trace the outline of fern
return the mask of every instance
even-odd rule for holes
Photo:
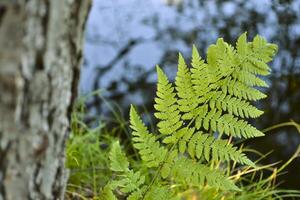
[[[113,194],[112,190],[109,185],[106,185],[102,190],[100,194],[100,200],[117,200],[116,196]]]
[[[159,130],[162,134],[167,135],[171,134],[175,132],[182,126],[182,122],[180,121],[180,117],[177,103],[176,95],[174,92],[174,88],[170,82],[169,84],[169,81],[167,77],[159,67],[158,65],[157,68],[158,79],[157,90],[157,98],[155,98],[155,100],[156,104],[154,106],[157,111],[154,116],[161,120],[157,125],[159,129]]]
[[[267,43],[261,42],[255,45],[245,41],[246,34],[243,34],[237,41],[238,50],[236,50],[221,39],[218,40],[216,44],[209,47],[208,52],[208,63],[206,64],[201,58],[196,48],[193,48],[192,61],[192,69],[189,71],[181,55],[179,57],[179,64],[177,77],[176,82],[178,95],[179,99],[178,102],[185,102],[189,100],[191,109],[186,109],[187,105],[179,104],[184,106],[179,109],[184,113],[181,119],[186,120],[195,119],[197,129],[203,128],[208,131],[210,129],[217,132],[239,137],[247,138],[251,137],[264,136],[261,132],[246,122],[243,118],[255,118],[260,116],[263,112],[259,110],[250,104],[249,100],[257,100],[267,96],[252,86],[268,86],[265,82],[257,76],[257,70],[247,70],[252,62],[251,55],[259,56],[260,55],[253,53],[261,49],[268,49],[264,51],[260,50],[263,55],[254,59],[259,62],[270,61],[270,56],[274,55],[276,50],[275,46]],[[189,88],[189,96],[182,92],[184,88]],[[255,40],[264,41],[261,37],[257,36]],[[257,68],[262,69],[262,67],[251,65],[252,68]],[[268,71],[268,68],[263,69]]]
[[[166,183],[174,183],[200,187],[209,186],[218,190],[239,191],[240,189],[220,170],[210,167],[212,163],[222,163],[226,165],[232,161],[248,166],[255,167],[254,163],[239,149],[225,139],[221,139],[223,134],[234,137],[247,138],[263,136],[261,132],[247,122],[247,119],[258,117],[264,113],[250,103],[266,97],[257,87],[269,87],[262,77],[270,73],[270,69],[267,63],[271,61],[277,50],[277,46],[266,42],[262,37],[256,36],[252,42],[247,42],[245,33],[239,37],[235,48],[220,39],[208,48],[207,55],[207,62],[201,58],[195,46],[193,46],[191,68],[186,64],[183,56],[179,53],[178,64],[178,70],[175,80],[175,85],[169,81],[167,76],[159,66],[156,67],[158,78],[157,89],[154,107],[156,111],[154,115],[159,120],[158,125],[159,136],[149,132],[132,105],[130,112],[130,126],[133,130],[132,135],[133,147],[138,150],[143,164],[148,170],[153,169],[154,174],[149,171],[147,175],[143,170],[133,171],[130,167],[125,155],[121,150],[119,143],[113,145],[110,153],[111,169],[117,173],[119,178],[110,182],[109,187],[113,190],[118,189],[131,200],[138,199],[172,199],[176,198]],[[147,186],[145,177],[151,177],[151,182]]]
[[[173,169],[172,170],[172,175],[173,179],[177,182],[182,182],[188,185],[195,185],[193,186],[204,185],[207,181],[208,185],[214,186],[214,187],[226,190],[238,190],[240,189],[236,186],[221,173],[215,170],[211,170],[208,166],[196,163],[189,159],[184,157],[177,159],[176,161]]]
[[[163,160],[167,152],[165,148],[160,146],[160,143],[159,143],[154,135],[149,133],[147,129],[141,120],[133,107],[131,107],[130,114],[131,128],[134,130],[132,134],[133,136],[134,147],[139,150],[139,152],[141,156],[147,167],[157,167]]]
[[[113,191],[117,189],[123,194],[128,194],[128,200],[138,200],[142,198],[147,200],[164,199],[177,199],[168,188],[169,187],[156,185],[155,187],[151,188],[146,195],[145,192],[147,188],[145,185],[145,177],[140,170],[135,172],[131,169],[129,169],[129,164],[126,156],[122,151],[119,142],[115,142],[112,146],[109,157],[110,159],[111,165],[110,169],[115,172],[122,173],[117,175],[117,179],[112,181],[102,189],[101,199],[106,200],[113,200],[117,199],[113,192]],[[148,133],[146,133],[146,130],[138,116],[134,111],[134,108],[132,107],[131,117],[132,121],[137,122],[134,124],[138,127],[137,130],[145,130],[141,132],[151,135]],[[144,144],[145,140],[142,140],[141,144],[139,140],[136,140],[137,144],[145,145],[145,146],[153,144],[152,142]],[[146,164],[147,167],[153,167],[152,164],[148,165],[154,162],[149,162],[149,158],[145,160],[143,160]],[[146,155],[142,154],[142,158],[147,158],[148,152]],[[144,148],[138,149],[141,151],[139,152],[144,152]],[[160,149],[155,149],[158,154]],[[151,141],[154,137],[148,137]],[[143,137],[139,135],[138,137]],[[158,142],[154,144],[159,144]]]
[[[204,134],[200,132],[193,135],[193,136],[190,140],[187,145],[187,149],[189,154],[192,158],[196,158],[195,157],[199,159],[203,157],[207,161],[213,160],[217,160],[226,161],[234,160],[242,164],[245,164],[254,167],[254,163],[247,158],[244,154],[235,147],[234,147],[226,141],[218,139],[208,134]]]
[[[125,194],[130,193],[128,194],[132,193],[132,195],[131,199],[136,199],[134,198],[137,194],[141,193],[142,187],[145,182],[145,176],[141,174],[141,172],[140,171],[134,172],[133,170],[129,169],[129,163],[126,156],[122,151],[119,142],[115,142],[112,146],[109,157],[111,163],[110,168],[112,171],[120,173],[117,180],[115,180],[111,181],[106,187],[105,185],[102,196],[107,196],[107,199],[114,199],[115,197],[112,191],[118,188],[121,192]]]
[[[129,170],[124,176],[122,179],[113,181],[110,185],[114,188],[118,187],[122,189],[119,190],[124,193],[130,193],[134,191],[139,190],[139,187],[143,185],[145,180],[145,177],[141,175],[142,174],[138,171],[139,172],[134,172],[133,170]]]
[[[110,169],[113,171],[122,172],[126,172],[128,170],[129,164],[128,160],[127,160],[126,156],[122,151],[119,142],[115,142],[114,144],[113,142],[112,148],[110,152],[109,157],[111,162],[110,163]]]

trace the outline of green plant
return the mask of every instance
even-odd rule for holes
[[[192,69],[188,68],[181,54],[179,54],[178,69],[174,87],[162,70],[157,65],[158,82],[154,108],[156,109],[155,117],[160,120],[157,125],[159,133],[151,135],[132,105],[130,113],[130,123],[133,130],[133,146],[140,154],[143,166],[154,173],[143,174],[141,170],[135,170],[129,169],[129,163],[119,144],[115,142],[110,153],[111,164],[110,169],[116,173],[117,178],[109,183],[104,193],[113,197],[113,193],[108,188],[119,191],[121,196],[128,196],[128,199],[172,199],[177,197],[170,187],[170,183],[181,184],[190,187],[208,187],[222,191],[241,191],[221,170],[232,161],[249,166],[255,167],[254,163],[247,158],[245,154],[230,143],[230,139],[221,139],[224,134],[231,137],[249,138],[263,136],[261,132],[247,122],[245,118],[255,118],[264,113],[249,103],[253,100],[257,100],[267,97],[255,87],[267,87],[267,83],[260,77],[270,74],[270,69],[267,63],[271,61],[277,50],[277,46],[266,42],[264,38],[256,36],[252,42],[246,42],[246,33],[239,37],[235,48],[220,39],[208,48],[207,55],[207,63],[200,57],[197,49],[193,46],[192,61]],[[146,185],[146,178],[152,180]],[[220,169],[216,169],[214,165],[218,165]]]
[[[157,125],[157,132],[150,133],[132,105],[130,112],[130,126],[132,130],[132,144],[123,149],[120,143],[112,136],[112,132],[106,131],[101,127],[90,129],[82,122],[81,115],[83,107],[73,113],[72,136],[68,143],[67,150],[67,165],[71,170],[67,197],[83,199],[90,198],[104,200],[124,199],[135,200],[139,199],[156,200],[183,199],[187,200],[202,199],[242,200],[247,199],[281,199],[285,197],[300,197],[300,191],[278,189],[274,180],[292,160],[299,156],[300,147],[288,162],[278,169],[274,167],[276,163],[263,166],[259,166],[246,157],[245,151],[255,151],[233,145],[233,136],[245,139],[264,135],[258,130],[249,124],[246,119],[259,117],[263,113],[249,102],[266,97],[257,87],[268,87],[262,77],[270,73],[270,69],[266,63],[270,62],[277,50],[276,45],[267,43],[262,37],[256,36],[252,42],[246,42],[246,33],[237,40],[236,50],[220,38],[216,44],[209,47],[207,55],[207,63],[201,59],[195,47],[193,47],[191,69],[187,65],[179,53],[178,71],[174,86],[161,69],[157,67],[158,78],[157,93],[154,106],[156,110],[155,116],[159,121]],[[127,136],[126,122],[119,116],[115,116],[119,123],[114,129],[124,130],[123,134]],[[110,151],[98,147],[102,142],[110,146]],[[298,124],[290,123],[277,126],[293,125],[298,129]],[[263,175],[266,170],[273,173],[269,176]],[[122,139],[122,144],[127,144],[128,140]]]

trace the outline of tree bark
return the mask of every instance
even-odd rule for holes
[[[63,199],[67,176],[67,172],[64,168],[64,157],[65,143],[69,130],[69,117],[73,101],[76,95],[82,52],[82,42],[85,23],[91,2],[90,0],[0,0],[0,7],[0,138],[0,200],[39,199]]]

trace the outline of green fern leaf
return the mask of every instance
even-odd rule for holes
[[[117,200],[117,199],[113,193],[109,185],[107,185],[101,190],[100,194],[100,198],[98,199],[103,200]]]
[[[167,152],[167,151],[164,147],[160,146],[160,144],[157,140],[155,136],[156,135],[150,134],[138,115],[133,106],[131,106],[130,113],[130,119],[131,127],[133,130],[132,134],[133,136],[133,144],[136,149],[138,149],[142,159],[145,163],[147,167],[157,167],[163,160]]]
[[[252,100],[254,101],[262,99],[267,97],[266,95],[257,89],[254,88],[246,85],[243,83],[230,77],[229,77],[222,80],[215,84],[217,84],[225,94],[227,93],[238,98],[244,99],[247,100]]]
[[[180,139],[178,143],[179,152],[182,153],[184,153],[187,149],[187,144],[189,141],[191,137],[192,139],[193,133],[194,135],[195,128],[188,128],[186,127],[180,130],[185,133],[183,135]]]
[[[239,119],[230,114],[222,114],[221,110],[219,110],[215,108],[212,108],[206,115],[203,119],[196,121],[196,123],[200,123],[201,124],[196,124],[196,126],[201,127],[208,131],[210,128],[212,131],[216,131],[221,134],[225,133],[226,135],[238,137],[242,137],[247,138],[264,136],[264,134],[251,125],[246,122],[247,121],[241,120]]]
[[[250,49],[249,45],[250,46],[247,41],[247,34],[246,32],[242,34],[238,39],[236,44],[237,52],[240,56],[240,57],[243,62],[246,58],[249,52],[249,47]]]
[[[146,190],[147,186],[144,186],[139,189],[133,192],[129,195],[127,199],[130,200],[140,200],[143,196],[143,195]]]
[[[175,148],[175,150],[171,150],[163,165],[161,170],[161,174],[162,178],[166,178],[170,175],[172,167],[173,167],[175,159],[176,160],[178,156],[178,152]]]
[[[110,184],[112,188],[120,188],[120,191],[124,193],[130,193],[137,190],[144,184],[145,180],[145,176],[141,175],[142,174],[138,171],[139,172],[134,172],[133,170],[129,170],[127,173],[122,176],[122,179],[112,181]]]
[[[234,71],[237,64],[235,56],[236,53],[233,47],[228,44],[221,38],[220,37],[215,45],[211,45],[208,49],[207,54],[207,62],[209,66],[209,69],[213,72],[212,75],[216,80],[220,80],[222,77],[226,77],[228,76]]]
[[[165,135],[169,135],[174,133],[182,126],[182,122],[180,121],[180,117],[177,103],[176,95],[174,92],[174,88],[162,70],[157,66],[158,81],[157,88],[157,96],[155,99],[156,104],[154,106],[157,111],[155,114],[156,119],[157,118],[161,120],[160,121],[157,125],[161,134]]]
[[[171,174],[172,177],[175,182],[183,182],[184,184],[198,186],[205,186],[205,184],[208,184],[209,186],[224,190],[231,190],[240,191],[240,190],[233,182],[229,180],[220,172],[216,170],[212,170],[208,167],[202,164],[196,163],[191,160],[184,157],[180,157],[174,164]]]
[[[233,72],[232,77],[236,80],[243,83],[248,86],[255,86],[264,87],[268,87],[268,85],[265,81],[258,77],[254,74],[246,70],[235,70],[237,71]]]
[[[191,62],[192,67],[191,72],[191,76],[192,80],[191,80],[194,89],[198,98],[202,97],[205,94],[210,91],[211,91],[212,87],[211,89],[209,86],[210,83],[216,81],[213,79],[213,75],[211,75],[209,70],[208,69],[208,65],[203,61],[199,55],[198,51],[195,46],[193,46],[192,57],[192,64]],[[204,99],[198,99],[199,103],[205,102],[200,100],[206,100]]]
[[[179,98],[178,103],[179,107],[179,111],[187,113],[193,112],[198,105],[197,102],[197,97],[193,88],[191,76],[189,69],[188,69],[183,57],[180,53],[179,55],[178,64],[178,70],[175,83],[176,87],[177,94]],[[186,119],[188,117],[183,116],[183,119]]]
[[[137,200],[141,199],[142,195],[142,193],[139,189],[138,191],[136,191],[129,195],[127,199],[130,200]]]
[[[123,172],[128,171],[129,163],[127,159],[125,154],[122,151],[121,147],[119,143],[119,141],[112,143],[112,147],[109,155],[110,161],[110,169],[113,171],[119,172]]]
[[[256,36],[253,41],[254,42],[247,42],[246,33],[243,33],[239,38],[237,42],[237,46],[238,58],[242,66],[242,69],[254,74],[263,75],[268,75],[271,71],[269,67],[266,63],[270,62],[277,51],[277,46],[274,44],[267,43],[265,39],[260,36]]]
[[[156,185],[151,188],[151,189],[147,194],[144,199],[147,200],[177,200],[181,199],[179,197],[175,197],[175,195],[173,195],[171,190],[168,187],[160,185]]]
[[[225,140],[217,139],[212,136],[208,134],[204,134],[201,132],[196,132],[191,139],[188,144],[189,154],[192,158],[196,158],[195,157],[199,159],[203,157],[208,161],[212,160],[215,161],[229,161],[231,160],[254,167],[255,167],[255,165],[252,161],[247,158],[245,154],[238,150],[230,144]]]
[[[278,49],[277,45],[273,44],[267,43],[266,39],[258,35],[256,36],[255,36],[251,46],[253,52],[256,58],[257,58],[263,62],[266,63],[272,61],[274,55],[277,53]],[[267,67],[266,69],[268,70],[271,68]]]

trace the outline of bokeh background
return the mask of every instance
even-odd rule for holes
[[[193,43],[197,46],[204,58],[208,46],[216,41],[217,37],[223,37],[227,42],[234,44],[238,36],[247,31],[249,40],[253,38],[257,33],[263,36],[270,42],[276,43],[279,47],[279,52],[271,65],[274,72],[267,78],[271,88],[265,91],[269,97],[258,104],[265,112],[263,116],[251,123],[261,129],[292,119],[300,124],[300,0],[233,0],[229,1],[221,0],[118,0],[109,1],[95,0],[88,20],[85,41],[84,58],[79,89],[81,95],[86,95],[98,89],[102,89],[100,96],[94,96],[87,101],[87,107],[89,111],[87,122],[95,122],[99,118],[106,118],[111,114],[102,98],[118,104],[126,119],[128,109],[131,103],[139,106],[149,113],[153,112],[153,102],[156,78],[155,65],[159,64],[167,73],[171,79],[175,77],[178,50],[189,60]],[[272,154],[265,159],[265,163],[288,160],[300,143],[300,136],[294,127],[285,127],[268,133],[266,137],[261,138],[250,141],[247,144],[265,154],[272,150]],[[287,168],[288,173],[279,177],[277,182],[282,182],[281,188],[300,189],[300,157]]]

